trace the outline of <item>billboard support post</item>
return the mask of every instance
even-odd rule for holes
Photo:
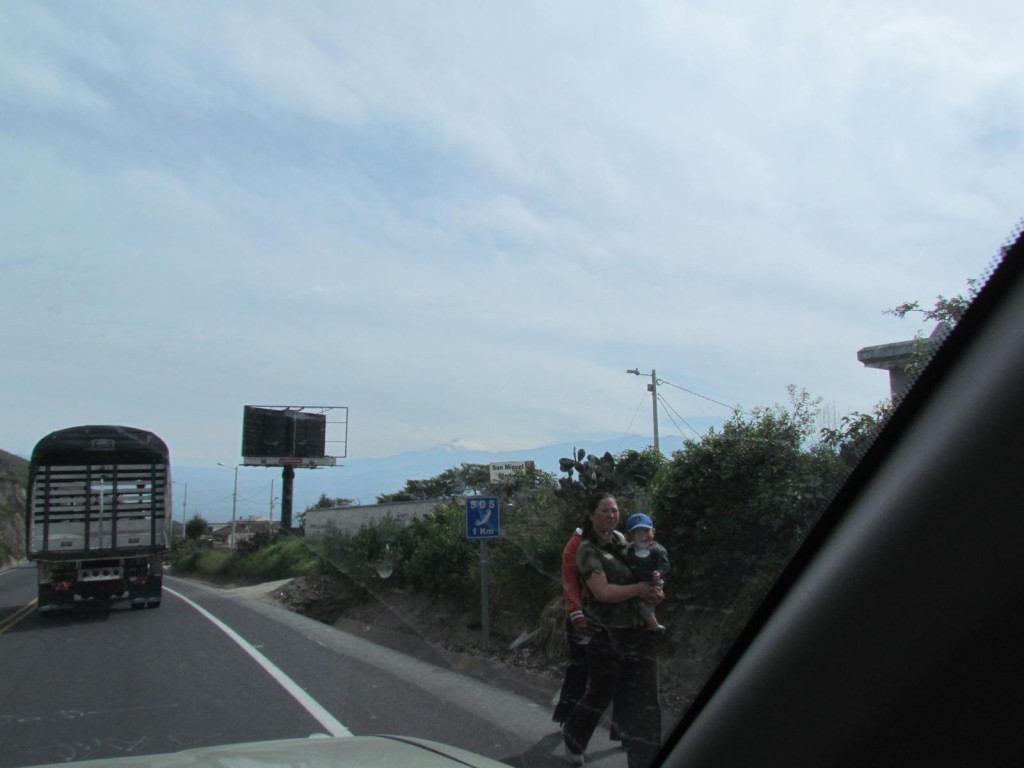
[[[294,467],[289,465],[284,467],[282,471],[281,521],[281,530],[290,531],[292,526],[292,517],[293,483],[295,474]]]

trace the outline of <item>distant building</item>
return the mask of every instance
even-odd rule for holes
[[[919,362],[922,351],[921,347],[923,343],[925,354],[931,354],[937,348],[950,329],[946,323],[939,323],[927,339],[913,339],[862,348],[857,353],[857,358],[865,367],[889,370],[891,400],[895,402],[906,393],[914,379],[913,364]]]
[[[433,511],[444,500],[433,500],[386,503],[373,505],[363,505],[310,509],[305,514],[305,532],[307,536],[322,536],[331,530],[335,530],[350,534],[371,523],[378,522],[387,517],[406,524]]]
[[[266,518],[249,518],[235,521],[234,528],[234,538],[232,542],[232,523],[227,523],[211,525],[208,530],[214,544],[233,548],[240,542],[250,538],[257,533],[265,531],[275,532],[279,530],[280,521],[271,521]]]

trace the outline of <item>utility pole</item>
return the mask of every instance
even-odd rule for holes
[[[182,538],[185,539],[185,530],[187,515],[186,513],[187,509],[187,499],[188,487],[187,482],[184,486],[184,497],[182,507]]]
[[[230,546],[233,550],[235,547],[236,521],[238,488],[238,470],[240,465],[236,464],[234,468],[234,481],[232,499],[232,512],[231,531]],[[227,465],[221,462],[217,462],[218,466],[226,467]]]
[[[234,484],[232,500],[232,513],[231,536],[231,548],[236,549],[236,523],[237,501],[238,491],[237,493],[238,477],[238,465],[236,465],[234,469]]]
[[[651,384],[647,386],[652,395],[653,423],[653,438],[655,450],[660,453],[658,414],[658,406],[657,383],[656,371],[652,368],[651,375]]]
[[[659,432],[658,421],[658,402],[657,389],[658,381],[656,372],[653,368],[650,374],[651,379],[651,383],[647,385],[647,389],[652,395],[653,427],[653,445],[656,451],[660,452]],[[638,369],[628,369],[627,373],[639,376],[642,375]]]

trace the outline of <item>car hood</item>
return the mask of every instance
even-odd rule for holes
[[[391,768],[450,768],[454,766],[469,766],[473,768],[508,768],[497,761],[454,747],[427,740],[400,736],[379,735],[337,738],[331,737],[317,737],[194,748],[176,753],[101,759],[72,763],[49,764],[35,768],[51,768],[73,766],[77,768],[98,768],[103,765],[118,768],[323,768],[375,766],[387,765]]]

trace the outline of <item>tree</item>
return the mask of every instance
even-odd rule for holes
[[[567,505],[571,519],[578,519],[585,513],[588,502],[595,494],[609,493],[618,498],[632,498],[650,486],[664,462],[664,457],[652,447],[640,452],[628,450],[615,457],[609,451],[600,457],[592,454],[588,456],[584,449],[577,450],[574,456],[560,459],[559,468],[567,476],[559,479],[557,494]]]
[[[890,400],[885,400],[876,404],[872,412],[867,414],[855,412],[843,417],[838,428],[822,427],[821,434],[823,444],[835,451],[844,464],[851,469],[857,464],[891,414],[894,406]]]
[[[700,440],[689,440],[660,474],[651,504],[659,539],[669,550],[676,564],[672,578],[694,603],[731,609],[747,586],[759,590],[778,570],[832,496],[847,471],[834,448],[813,440],[821,402],[790,386],[790,407],[754,408],[749,415],[738,411],[717,431],[711,428]]]
[[[378,503],[384,503],[451,498],[466,495],[469,491],[472,496],[489,487],[489,469],[487,465],[467,463],[463,463],[457,468],[451,468],[432,478],[420,480],[407,480],[403,490],[391,494],[385,493],[377,496]]]
[[[967,279],[968,292],[966,296],[960,294],[947,298],[939,294],[931,308],[922,308],[918,301],[906,302],[883,312],[902,319],[911,314],[919,314],[926,320],[936,322],[947,330],[955,326],[980,290],[980,281],[975,279]],[[935,350],[935,345],[930,338],[926,338],[921,331],[917,331],[913,341],[913,360],[904,368],[909,374],[917,374],[922,370]]]
[[[921,308],[919,301],[906,302],[883,312],[903,319],[908,315],[914,313],[921,314],[925,320],[946,323],[951,326],[956,324],[980,290],[980,281],[973,279],[967,279],[968,293],[966,297],[961,294],[948,298],[941,295],[937,296],[933,307],[929,309]]]
[[[209,527],[209,522],[197,514],[187,521],[185,528],[185,537],[189,540],[199,540],[207,531]]]
[[[340,497],[331,498],[322,493],[319,499],[312,505],[308,507],[306,511],[313,509],[324,509],[351,506],[356,502],[352,499]]]

